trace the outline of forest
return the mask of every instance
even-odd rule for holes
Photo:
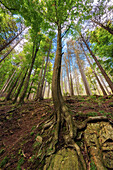
[[[0,170],[108,170],[113,169],[113,4],[112,0],[0,0]]]

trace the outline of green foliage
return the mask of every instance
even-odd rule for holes
[[[17,28],[16,21],[14,17],[5,12],[4,12],[2,8],[0,8],[0,46],[4,46],[2,45],[5,44],[9,39],[10,38],[14,36],[15,36],[16,31],[17,33]]]
[[[3,168],[8,162],[9,158],[7,156],[5,157],[4,158],[1,162],[0,164],[0,168]]]
[[[108,71],[113,77],[113,36],[108,32],[102,28],[98,27],[95,30],[90,33],[90,41],[92,44],[93,50],[96,55],[99,56],[101,64],[103,65],[107,72]],[[113,27],[112,24],[111,27]],[[101,59],[105,58],[104,59],[104,60]]]
[[[24,158],[23,157],[19,159],[16,170],[21,170],[21,166],[24,162]]]
[[[0,151],[0,155],[2,155],[4,153],[5,149],[2,148]]]
[[[32,137],[34,135],[34,131],[33,130],[30,134]]]
[[[97,170],[96,166],[93,160],[91,160],[90,167],[91,165],[91,170]]]

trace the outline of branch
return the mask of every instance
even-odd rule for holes
[[[18,10],[18,8],[10,8],[8,7],[0,0],[1,4],[7,9],[10,11],[11,10]]]
[[[72,25],[70,25],[61,38],[62,39],[66,34],[69,30],[71,26]]]

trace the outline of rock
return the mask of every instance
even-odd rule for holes
[[[46,169],[51,170],[82,170],[82,167],[78,159],[78,157],[76,151],[72,149],[68,148],[66,148],[68,149],[64,148],[60,150],[53,156],[53,157],[50,163],[49,167],[48,169],[46,165],[48,164],[45,165],[43,170],[48,170]],[[46,162],[47,164],[47,161]]]
[[[97,123],[89,123],[87,124],[87,128],[84,133],[84,137],[86,145],[90,148],[89,149],[91,156],[98,170],[99,168],[101,169],[108,168],[113,169],[113,128],[109,122],[99,122]]]
[[[40,143],[41,145],[42,143],[42,137],[41,136],[37,136],[36,139],[36,141]]]

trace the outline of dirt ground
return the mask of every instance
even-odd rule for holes
[[[6,169],[13,170],[21,170],[36,169],[33,167],[39,167],[37,168],[41,170],[42,168],[37,158],[37,147],[38,143],[36,143],[36,138],[39,133],[40,133],[42,125],[47,119],[50,115],[54,113],[54,109],[52,100],[50,99],[46,99],[39,102],[34,101],[30,101],[25,103],[21,106],[13,105],[9,102],[10,103],[7,103],[0,101],[0,163],[0,168],[4,170]],[[104,97],[94,95],[96,96],[77,96],[69,97],[71,96],[65,97],[65,100],[66,104],[69,108],[69,110],[75,120],[80,121],[80,122],[90,116],[96,116],[98,115],[107,116],[112,122],[113,118],[113,96],[104,96]]]

